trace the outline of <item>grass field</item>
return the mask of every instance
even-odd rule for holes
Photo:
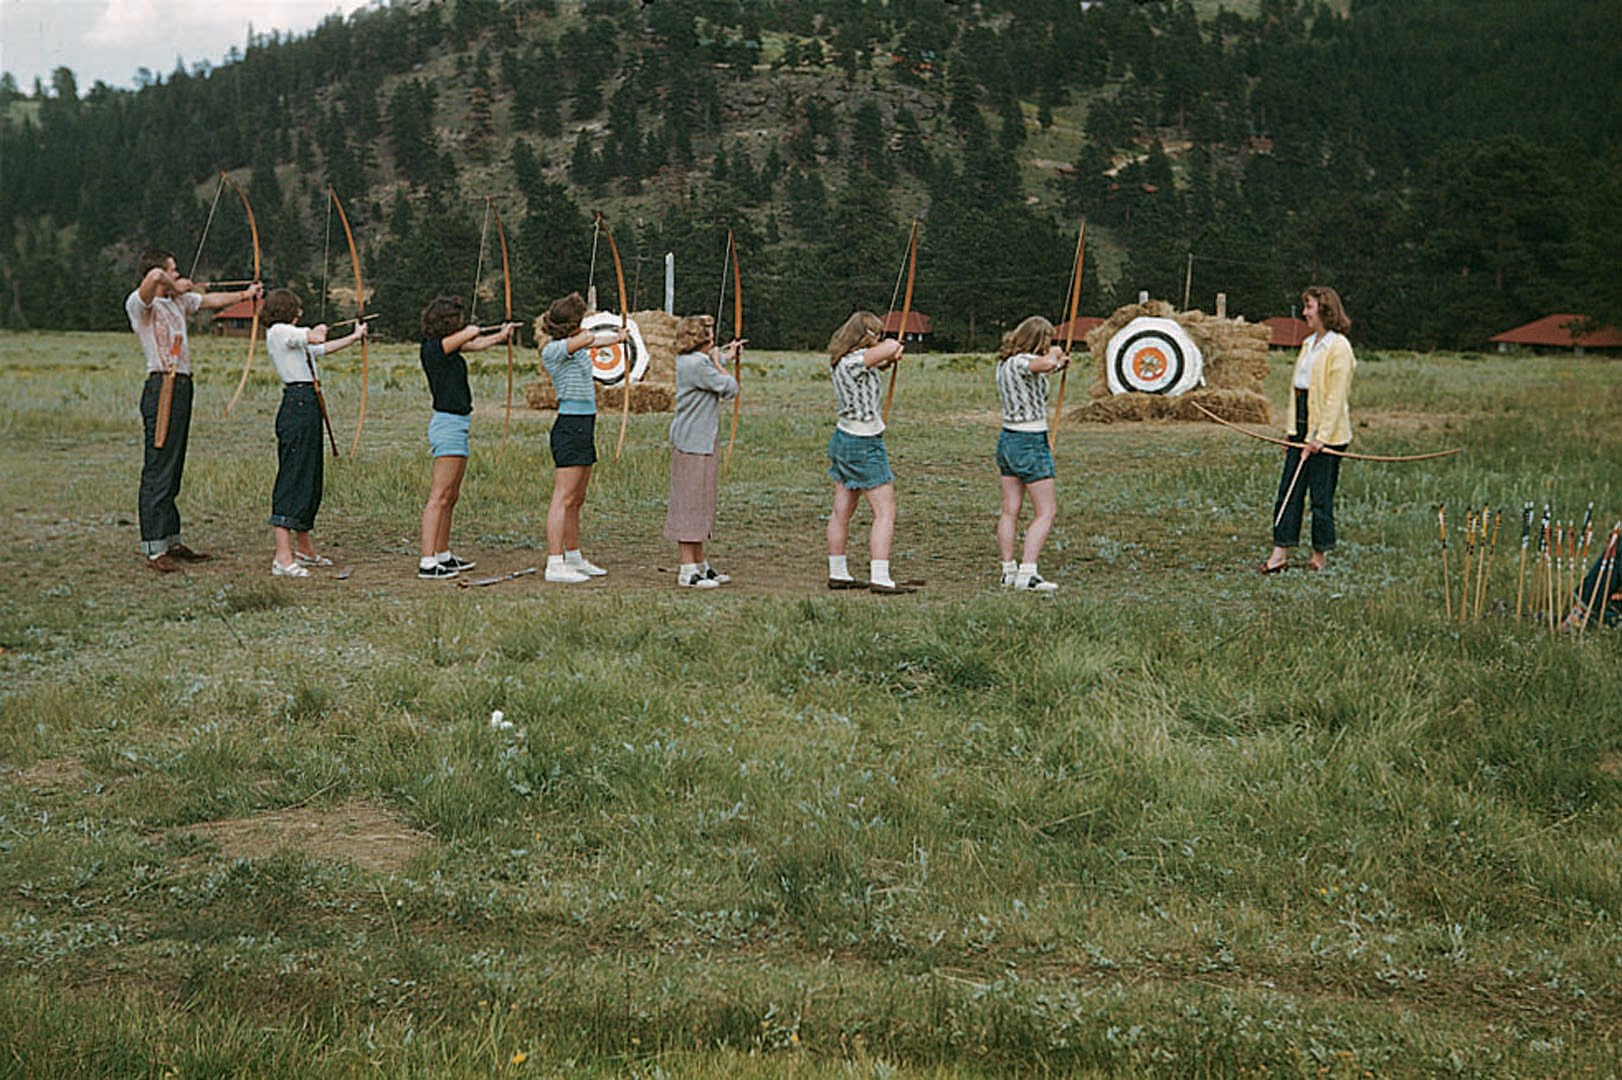
[[[1342,540],[1327,573],[1258,577],[1278,462],[1271,448],[1206,424],[1064,426],[1058,448],[1061,516],[1042,568],[1062,589],[1051,601],[996,588],[995,396],[988,358],[927,356],[902,370],[889,440],[901,504],[896,575],[929,580],[915,597],[830,594],[822,587],[830,392],[817,357],[765,354],[745,374],[744,422],[710,557],[737,580],[713,594],[675,590],[663,527],[667,417],[634,417],[623,464],[610,461],[619,418],[604,418],[584,528],[586,553],[612,571],[603,585],[559,588],[530,577],[479,590],[414,579],[415,531],[427,485],[426,396],[411,348],[374,349],[369,422],[358,460],[331,461],[317,541],[349,575],[273,581],[267,517],[277,389],[260,375],[233,420],[222,419],[242,343],[199,342],[197,410],[181,507],[187,540],[220,558],[172,579],[144,571],[136,547],[138,349],[130,335],[0,336],[0,523],[8,555],[0,606],[0,1076],[443,1075],[956,1075],[1617,1076],[1622,1055],[1622,644],[1614,632],[1567,639],[1515,616],[1517,536],[1501,540],[1481,620],[1445,620],[1434,508],[1552,502],[1559,517],[1621,517],[1622,381],[1615,360],[1365,354],[1353,390],[1358,447],[1391,454],[1463,445],[1460,457],[1409,465],[1348,464],[1338,501]],[[549,416],[520,415],[499,459],[504,356],[475,371],[475,444],[454,544],[489,572],[543,564]],[[355,356],[326,380],[343,447],[354,429]],[[1282,405],[1287,359],[1268,388]]]

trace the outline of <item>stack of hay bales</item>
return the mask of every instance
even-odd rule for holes
[[[649,359],[642,380],[631,385],[630,411],[634,413],[670,412],[674,410],[675,339],[679,319],[658,310],[631,313],[631,319],[636,323],[648,352]],[[538,380],[525,385],[524,393],[529,409],[552,410],[558,405],[555,390],[544,368],[539,368],[537,351]],[[621,412],[624,406],[624,384],[609,386],[596,383],[597,404],[600,412]]]
[[[1095,359],[1096,379],[1088,391],[1092,401],[1074,410],[1067,419],[1106,423],[1130,420],[1170,419],[1207,421],[1194,402],[1223,418],[1237,422],[1272,423],[1272,416],[1264,390],[1271,330],[1264,324],[1251,324],[1242,319],[1221,318],[1198,311],[1178,311],[1162,300],[1123,306],[1087,335],[1087,349]],[[1204,385],[1180,396],[1138,393],[1112,394],[1107,383],[1108,342],[1123,327],[1138,317],[1168,318],[1178,323],[1201,350]]]

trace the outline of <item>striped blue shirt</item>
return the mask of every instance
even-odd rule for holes
[[[596,415],[596,396],[589,348],[583,348],[571,354],[566,351],[566,339],[552,339],[541,348],[541,362],[552,381],[559,400],[559,415]]]

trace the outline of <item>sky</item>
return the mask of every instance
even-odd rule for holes
[[[81,95],[98,80],[120,89],[137,85],[137,70],[143,67],[166,79],[181,58],[188,72],[203,61],[218,67],[231,47],[243,51],[250,28],[257,35],[277,30],[301,34],[315,28],[329,13],[346,13],[367,5],[361,0],[256,0],[248,4],[226,0],[0,0],[0,69],[13,75],[20,90],[30,93],[37,76],[49,90],[53,70],[64,65],[74,72]]]

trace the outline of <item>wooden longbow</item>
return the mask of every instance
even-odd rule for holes
[[[1462,447],[1414,455],[1374,455],[1335,450],[1324,446],[1319,452],[1348,459],[1390,463],[1419,461],[1446,457],[1462,453]],[[1199,411],[1218,423],[1255,439],[1288,448],[1293,447],[1299,448],[1302,444],[1252,431],[1220,416],[1197,402],[1189,401]]]

